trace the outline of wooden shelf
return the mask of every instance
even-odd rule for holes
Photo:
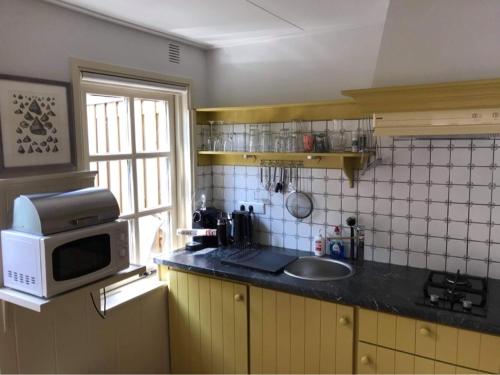
[[[245,152],[198,151],[198,166],[216,165],[260,166],[262,160],[283,161],[289,161],[302,162],[304,168],[342,169],[350,182],[350,186],[353,187],[353,183],[355,170],[363,168],[371,153],[338,152],[326,153],[291,153],[257,152],[255,153]]]
[[[305,120],[310,121],[340,119],[356,119],[368,116],[370,113],[365,112],[353,99],[342,99],[333,101],[271,105],[239,107],[202,108],[196,109],[196,123],[200,125],[206,125],[210,121],[222,121],[226,124],[272,123],[289,122],[296,120]]]
[[[8,302],[37,312],[41,312],[45,308],[51,303],[62,298],[63,298],[72,293],[96,290],[101,289],[110,285],[145,272],[146,268],[145,266],[131,265],[126,269],[121,271],[116,274],[81,287],[53,297],[48,299],[31,295],[27,293],[4,287],[0,287],[0,301]]]

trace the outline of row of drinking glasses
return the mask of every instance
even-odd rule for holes
[[[282,128],[277,133],[271,132],[270,126],[264,126],[260,129],[258,125],[251,125],[248,132],[220,132],[219,129],[211,127],[203,129],[201,134],[202,142],[201,149],[207,151],[228,151],[251,152],[330,152],[355,151],[363,151],[371,146],[365,142],[358,142],[358,138],[365,139],[371,132],[369,128],[370,125],[368,121],[356,130],[351,132],[344,132],[341,120],[334,122],[334,129],[326,132],[304,132],[298,131],[295,125],[292,129]],[[355,143],[363,145],[357,149],[352,149]]]

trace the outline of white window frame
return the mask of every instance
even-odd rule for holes
[[[190,107],[191,81],[183,79],[176,78],[120,67],[80,60],[72,59],[72,74],[75,109],[77,146],[77,164],[79,169],[89,169],[91,161],[117,160],[128,159],[134,164],[132,168],[134,185],[134,212],[129,215],[123,215],[124,219],[141,217],[164,211],[171,210],[171,228],[174,229],[178,226],[189,226],[193,204],[192,200],[194,189],[194,166],[195,160],[193,152],[193,116]],[[169,104],[169,113],[171,124],[176,125],[170,127],[172,146],[170,152],[136,153],[135,139],[131,138],[131,153],[94,156],[89,156],[88,143],[86,97],[87,93],[114,95],[127,97],[129,101],[130,127],[134,126],[134,108],[133,98],[167,100]],[[164,154],[170,157],[173,177],[171,181],[172,197],[171,207],[165,206],[148,210],[138,211],[137,192],[137,177],[135,161],[137,155],[141,158],[151,156],[157,157]],[[128,79],[133,79],[156,84],[173,85],[180,88],[179,92],[153,91],[148,89],[124,87],[120,85],[101,84],[95,83],[89,84],[82,81],[82,72],[100,74]],[[171,235],[173,250],[183,245],[173,229]],[[138,225],[135,225],[134,238],[138,238]],[[136,255],[141,250],[136,249]]]

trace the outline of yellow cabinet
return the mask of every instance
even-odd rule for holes
[[[451,364],[422,357],[362,342],[358,342],[357,346],[356,373],[361,374],[468,374],[481,373],[480,371],[456,366]]]
[[[396,372],[410,372],[411,367],[416,372],[421,373],[446,372],[457,369],[466,373],[485,371],[496,373],[500,372],[500,337],[475,332],[442,325],[364,309],[358,309],[358,333],[357,340],[363,342],[409,354],[414,356],[413,362],[408,361],[408,357],[396,354]],[[402,367],[398,370],[398,357],[401,361],[405,357]],[[448,363],[450,367],[444,365]]]
[[[352,373],[353,368],[353,346],[354,308],[318,300],[251,286],[250,295],[250,373]]]
[[[500,337],[486,334],[481,334],[480,342],[479,359],[479,368],[484,371],[489,372],[496,373],[500,373]]]
[[[169,287],[169,313],[171,368],[171,373],[248,373],[248,359],[247,286],[241,284],[209,278],[177,271],[169,270],[167,276]]]

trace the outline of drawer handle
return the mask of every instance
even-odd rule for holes
[[[244,298],[242,294],[235,294],[234,299],[236,302],[240,302],[244,300]]]
[[[428,328],[422,327],[419,331],[421,335],[425,336],[429,336],[430,334],[430,330]]]
[[[371,362],[369,357],[365,355],[366,356],[362,356],[361,359],[361,363],[365,365],[371,364],[369,363]]]
[[[339,322],[340,324],[345,326],[346,325],[349,323],[349,319],[345,317],[341,317],[339,320]]]

